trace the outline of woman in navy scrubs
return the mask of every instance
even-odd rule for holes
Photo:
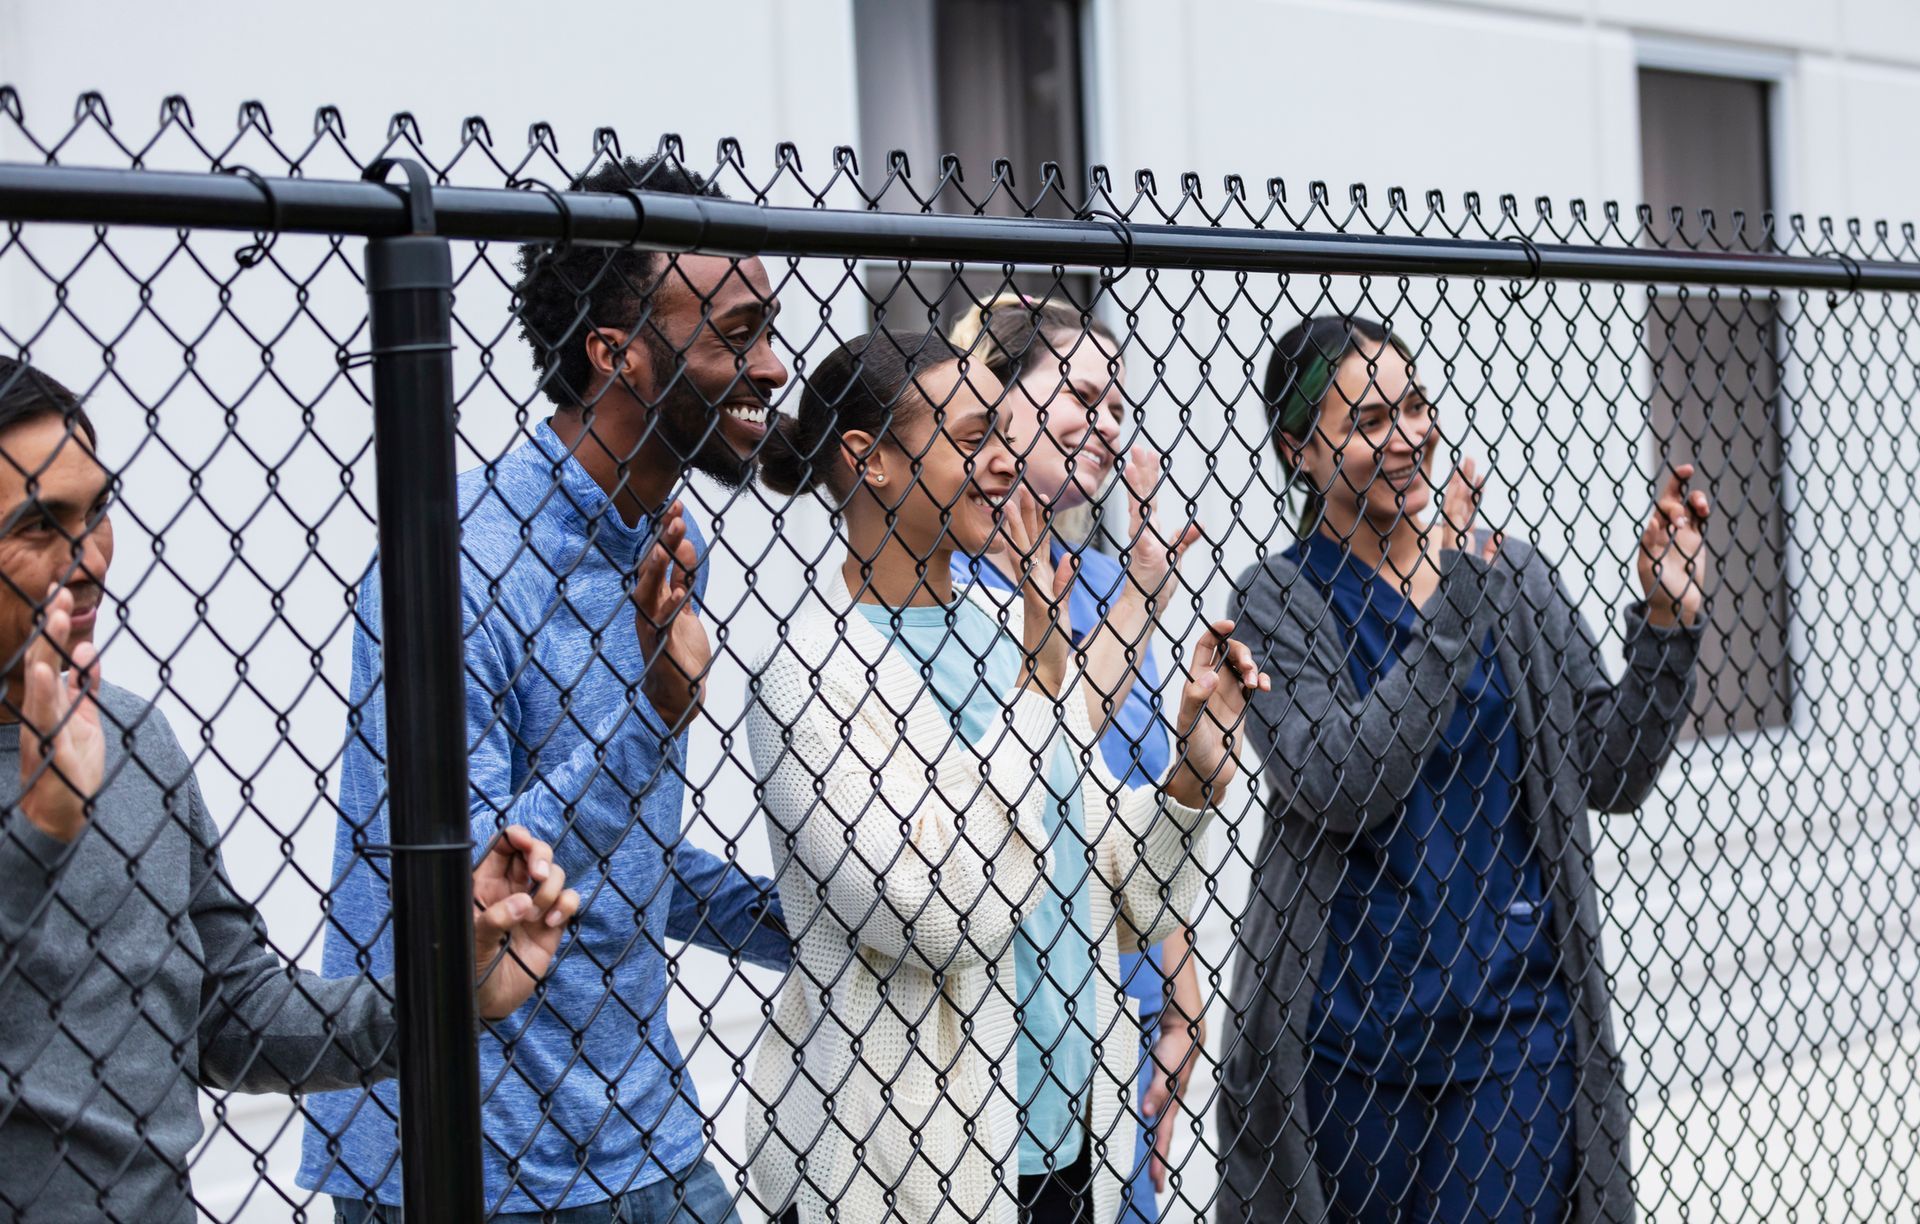
[[[1022,481],[1055,515],[1055,524],[1096,500],[1112,477],[1122,475],[1130,512],[1127,564],[1087,546],[1076,549],[1078,571],[1069,592],[1070,624],[1076,644],[1106,653],[1106,668],[1090,663],[1089,681],[1105,698],[1093,717],[1105,765],[1125,787],[1150,786],[1166,772],[1172,742],[1160,705],[1161,671],[1153,645],[1158,609],[1180,595],[1177,559],[1200,532],[1191,524],[1169,538],[1159,528],[1154,502],[1163,477],[1161,458],[1142,446],[1123,456],[1119,442],[1125,430],[1124,368],[1117,339],[1106,327],[1062,303],[1007,292],[966,316],[952,329],[951,340],[986,365],[1008,389],[1000,405],[1016,437],[1032,440],[1020,450]],[[1120,957],[1121,986],[1137,1003],[1143,1038],[1139,1101],[1143,1122],[1137,1151],[1125,1177],[1120,1224],[1147,1224],[1158,1219],[1156,1194],[1168,1183],[1167,1159],[1184,1090],[1199,1066],[1205,1027],[1190,930],[1147,950]],[[952,563],[957,583],[981,582],[1011,598],[1016,563],[1010,556],[968,558],[956,552]],[[1069,550],[1058,537],[1050,543],[1055,563]]]
[[[1481,482],[1472,459],[1437,477],[1440,423],[1401,340],[1365,319],[1315,318],[1281,338],[1267,375],[1267,405],[1284,469],[1310,496],[1299,540],[1243,577],[1239,634],[1275,679],[1272,695],[1255,701],[1248,733],[1272,794],[1236,971],[1219,1122],[1228,1152],[1224,1218],[1437,1221],[1628,1220],[1633,1215],[1624,1088],[1610,1026],[1587,811],[1630,811],[1650,792],[1689,705],[1702,606],[1704,493],[1688,491],[1689,464],[1671,471],[1641,537],[1637,568],[1645,597],[1622,614],[1627,678],[1610,681],[1589,632],[1548,562],[1526,546],[1474,529]]]

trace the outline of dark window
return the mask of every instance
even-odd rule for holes
[[[908,154],[914,187],[924,198],[938,181],[942,156],[958,157],[965,179],[935,199],[938,212],[970,212],[967,196],[994,215],[1070,216],[1085,194],[1086,170],[1080,0],[855,0],[856,53],[860,103],[862,179],[871,191],[887,180],[887,155],[896,148]],[[889,323],[900,326],[947,325],[970,304],[969,296],[989,297],[1010,287],[1005,273],[994,269],[972,269],[957,285],[944,269],[926,268],[903,280],[896,267],[872,270],[867,281]],[[1064,295],[1084,305],[1094,285],[1091,276],[1027,270],[1012,276],[1012,288],[1035,295]],[[1011,163],[1014,186],[988,198],[996,160]],[[896,184],[884,204],[891,209],[911,207],[910,198]],[[1043,193],[1045,164],[1058,164],[1060,188]]]
[[[1659,286],[1651,295],[1645,344],[1655,373],[1649,419],[1656,445],[1658,481],[1669,462],[1693,462],[1716,507],[1706,535],[1716,574],[1708,589],[1712,613],[1701,660],[1696,710],[1702,735],[1786,724],[1791,714],[1792,666],[1788,651],[1789,597],[1785,573],[1786,528],[1776,297],[1702,287]],[[1767,249],[1762,217],[1772,206],[1767,83],[1645,68],[1639,74],[1645,198],[1653,210],[1655,234],[1670,244]],[[1684,209],[1676,230],[1671,210]],[[1702,210],[1714,215],[1710,234]]]

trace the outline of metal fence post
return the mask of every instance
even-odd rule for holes
[[[396,164],[407,174],[411,233],[368,240],[365,263],[372,347],[384,675],[397,1004],[400,1024],[400,1121],[407,1219],[477,1221],[482,1215],[480,1099],[473,994],[471,859],[461,634],[459,543],[451,350],[452,267],[448,240],[435,234],[431,184],[416,162],[384,159],[369,166],[365,177],[379,180]]]

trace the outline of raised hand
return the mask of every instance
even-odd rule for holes
[[[1155,605],[1164,600],[1166,583],[1188,547],[1203,536],[1202,528],[1190,520],[1173,538],[1162,536],[1157,519],[1158,492],[1164,482],[1165,457],[1143,444],[1132,447],[1121,476],[1128,490],[1127,502],[1129,511],[1128,569],[1131,589]]]
[[[1056,564],[1052,558],[1052,538],[1049,513],[1023,484],[1015,489],[1002,516],[1002,532],[1011,546],[1014,575],[1023,598],[1023,664],[1022,687],[1036,686],[1052,697],[1063,690],[1071,648],[1069,598],[1077,562],[1068,553]]]
[[[682,504],[676,500],[659,516],[654,542],[638,567],[632,598],[636,609],[635,625],[646,666],[642,689],[665,724],[676,734],[689,725],[703,703],[712,650],[707,634],[692,603],[694,573],[700,559],[688,535]]]
[[[1186,807],[1201,808],[1216,802],[1233,780],[1236,769],[1233,735],[1241,724],[1251,692],[1271,690],[1271,678],[1256,667],[1247,644],[1230,639],[1236,623],[1220,619],[1203,628],[1193,643],[1188,678],[1183,686],[1176,729],[1181,756],[1165,788],[1169,796]]]
[[[50,585],[43,609],[43,624],[26,649],[24,696],[20,730],[20,810],[43,833],[69,843],[84,830],[88,803],[99,793],[104,777],[105,744],[97,702],[100,668],[94,646],[88,641],[71,646],[73,597],[69,589]]]
[[[565,887],[565,871],[552,861],[551,847],[517,824],[501,832],[473,873],[476,1004],[481,1015],[489,1020],[507,1017],[526,1001],[550,968],[567,924],[577,912],[581,901],[576,891]]]
[[[1484,474],[1477,473],[1475,460],[1468,458],[1463,460],[1449,480],[1443,495],[1441,533],[1441,551],[1472,551],[1489,564],[1495,560],[1504,544],[1504,533],[1492,532],[1476,547],[1472,542],[1484,487]]]
[[[1477,473],[1475,460],[1465,457],[1449,479],[1442,494],[1441,550],[1469,551],[1483,491],[1484,476]],[[1484,547],[1481,552],[1483,559],[1491,560],[1492,550]]]
[[[1647,600],[1649,621],[1658,626],[1693,625],[1703,608],[1707,558],[1702,530],[1712,511],[1708,494],[1686,488],[1696,469],[1691,463],[1674,466],[1643,530],[1637,562],[1639,580]]]

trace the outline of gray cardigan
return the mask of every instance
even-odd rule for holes
[[[1467,553],[1448,553],[1437,592],[1423,610],[1425,635],[1366,696],[1360,696],[1347,670],[1348,636],[1314,577],[1278,555],[1241,577],[1237,633],[1273,677],[1273,689],[1253,698],[1247,734],[1268,786],[1267,814],[1245,917],[1238,927],[1217,1115],[1225,1169],[1218,1217],[1223,1221],[1320,1221],[1330,1218],[1326,1192],[1314,1164],[1304,1105],[1305,1033],[1324,950],[1330,903],[1345,869],[1343,848],[1352,834],[1393,818],[1416,782],[1490,631],[1515,692],[1515,717],[1524,759],[1524,794],[1551,896],[1551,928],[1573,1004],[1575,1221],[1630,1221],[1634,1214],[1627,1097],[1612,1029],[1587,811],[1631,812],[1649,795],[1690,705],[1700,629],[1655,629],[1637,603],[1625,614],[1626,679],[1615,685],[1605,672],[1594,638],[1550,565],[1524,544],[1509,541],[1492,566]]]

